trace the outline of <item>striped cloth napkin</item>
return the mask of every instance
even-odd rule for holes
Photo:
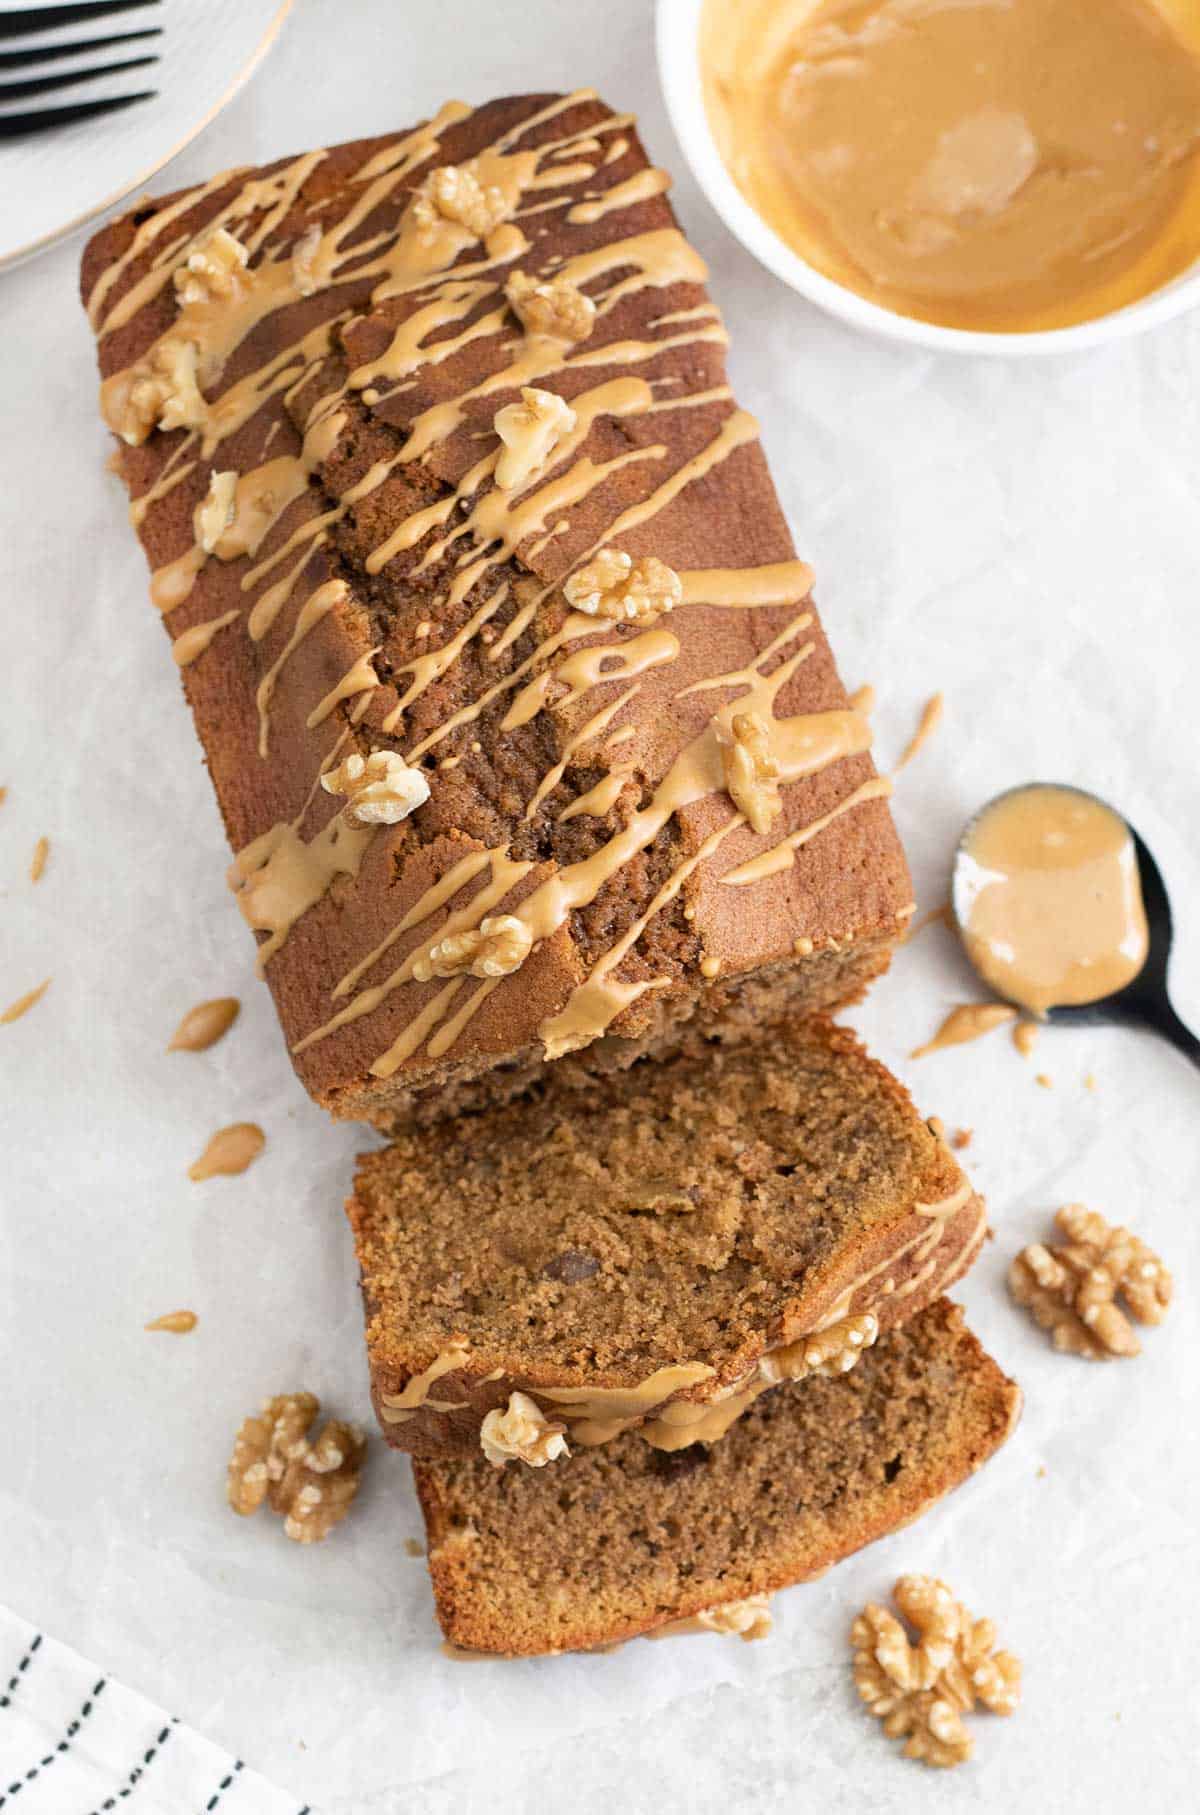
[[[113,1810],[142,1815],[312,1815],[310,1810],[157,1706],[97,1670],[83,1657],[0,1606],[0,1815],[101,1815]]]

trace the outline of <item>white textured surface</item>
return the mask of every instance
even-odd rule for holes
[[[0,527],[7,563],[0,771],[0,1002],[53,973],[51,992],[23,1022],[0,1030],[0,1370],[0,1598],[331,1815],[408,1811],[897,1809],[1153,1810],[1194,1804],[1200,1387],[1198,1078],[1151,1039],[1103,1029],[1049,1033],[1028,1065],[1003,1035],[912,1065],[905,1056],[970,984],[944,929],[923,931],[857,1017],[876,1052],[914,1085],[921,1107],[976,1130],[968,1159],[992,1206],[997,1236],[962,1292],[974,1326],[1027,1390],[1025,1423],[995,1464],[924,1522],[779,1603],[775,1635],[754,1647],[717,1638],[632,1646],[613,1656],[465,1668],[439,1655],[423,1565],[402,1548],[420,1529],[405,1462],[376,1446],[361,1503],[329,1546],[308,1553],[223,1508],[223,1463],[236,1421],[264,1393],[304,1381],[339,1412],[368,1418],[352,1257],[339,1209],[359,1136],[328,1125],[295,1084],[237,912],[225,890],[223,836],[95,416],[93,352],[74,293],[78,242],[6,277]],[[879,686],[878,758],[890,763],[934,687],[948,700],[944,729],[904,777],[896,806],[924,908],[938,903],[956,830],[985,796],[1027,777],[1081,781],[1121,803],[1157,853],[1178,908],[1177,1002],[1200,1019],[1197,731],[1200,317],[1109,352],[1024,368],[940,361],[863,341],[806,309],[735,247],[680,175],[675,201],[703,250],[734,337],[733,375],[764,436],[848,683]],[[654,85],[648,0],[306,2],[260,78],[180,164],[170,180],[411,121],[441,98],[592,83],[640,112],[652,154],[677,165]],[[945,1779],[903,1762],[856,1705],[846,1661],[849,1616],[904,1569],[939,1570],[1026,1660],[1026,1703],[1011,1722],[980,1716],[976,1764]],[[1176,1268],[1180,1300],[1137,1363],[1092,1368],[1055,1355],[1004,1296],[1006,1259],[1075,1197],[1135,1226]],[[191,1186],[183,1172],[216,1125],[247,1117],[264,1124],[268,1151],[244,1178]],[[162,1055],[176,1018],[198,998],[241,995],[242,1021],[208,1056]],[[146,1318],[188,1304],[202,1319],[189,1338],[144,1335]],[[42,884],[25,881],[34,839],[53,841]]]

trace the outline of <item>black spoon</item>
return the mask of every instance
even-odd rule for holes
[[[1136,852],[1149,939],[1147,955],[1139,973],[1127,984],[1110,995],[1086,1004],[1054,1006],[1036,1018],[1054,1023],[1112,1022],[1143,1027],[1159,1034],[1200,1069],[1200,1040],[1176,1013],[1169,996],[1167,973],[1173,934],[1172,914],[1164,882],[1153,856],[1135,829],[1118,814],[1129,830]],[[951,882],[951,903],[954,920],[961,938],[968,901],[968,842],[979,814],[967,824],[956,850]],[[1072,789],[1114,812],[1108,803],[1082,789]],[[964,949],[971,955],[964,937]],[[1063,784],[1027,784],[1034,786]]]

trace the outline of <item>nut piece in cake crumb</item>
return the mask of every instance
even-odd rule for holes
[[[779,787],[780,764],[771,751],[769,726],[759,713],[751,711],[734,715],[731,725],[732,741],[722,743],[721,752],[726,788],[735,805],[744,816],[756,834],[763,835],[781,810]]]
[[[494,416],[494,428],[503,444],[495,469],[495,483],[501,490],[510,491],[523,486],[544,464],[561,440],[575,427],[576,415],[563,398],[555,393],[532,387],[522,387],[521,402],[502,407]]]
[[[871,1312],[843,1318],[823,1330],[806,1335],[793,1343],[774,1350],[763,1356],[759,1364],[761,1374],[769,1382],[798,1381],[812,1374],[828,1377],[848,1373],[879,1335],[879,1321]]]
[[[531,335],[577,343],[589,338],[597,315],[593,300],[563,277],[541,281],[523,271],[514,271],[505,284],[506,298],[525,330]]]
[[[461,226],[480,240],[508,218],[512,210],[504,191],[496,185],[482,185],[469,162],[460,166],[443,166],[432,171],[415,194],[412,206],[419,234],[428,238],[435,232],[440,218]]]
[[[997,1714],[1011,1715],[1020,1699],[1021,1666],[1013,1653],[995,1650],[996,1632],[991,1620],[975,1620],[941,1580],[923,1575],[905,1575],[896,1582],[893,1593],[900,1614],[919,1635],[914,1646],[904,1626],[887,1608],[870,1603],[853,1622],[854,1678],[860,1697],[882,1724],[888,1738],[906,1737],[905,1756],[945,1769],[970,1759],[974,1743],[962,1719],[979,1704]]]
[[[748,1642],[766,1638],[772,1630],[773,1622],[769,1606],[769,1596],[764,1592],[703,1610],[696,1615],[697,1624],[709,1630],[736,1635]]]
[[[653,556],[641,557],[635,562],[629,554],[614,548],[604,548],[565,582],[564,595],[571,608],[589,615],[648,627],[682,601],[683,591],[679,575],[670,566]]]
[[[175,272],[173,280],[180,305],[187,307],[227,300],[235,294],[239,286],[239,278],[248,261],[248,250],[226,229],[221,226],[205,237]]]
[[[338,767],[321,775],[321,787],[328,793],[348,797],[342,816],[349,822],[365,825],[393,825],[401,822],[430,798],[430,786],[422,771],[405,763],[400,754],[379,749],[365,758],[357,752],[347,756]]]
[[[213,554],[221,538],[235,519],[238,472],[230,470],[212,473],[206,496],[196,508],[193,521],[196,539],[201,549],[207,554]]]
[[[446,936],[434,944],[428,953],[420,956],[414,961],[413,974],[417,981],[427,982],[436,977],[449,978],[467,973],[478,978],[499,978],[515,972],[525,960],[532,946],[532,935],[528,926],[514,914],[486,917],[477,928]]]
[[[518,1460],[536,1468],[570,1453],[565,1438],[563,1425],[549,1421],[538,1405],[524,1393],[515,1390],[510,1396],[505,1410],[493,1409],[483,1419],[480,1432],[481,1445],[485,1456],[494,1466],[502,1467],[512,1460]]]
[[[265,1502],[284,1517],[284,1534],[300,1544],[321,1541],[344,1518],[356,1494],[366,1451],[366,1439],[358,1427],[336,1420],[327,1421],[315,1439],[308,1435],[320,1409],[318,1398],[307,1392],[280,1395],[265,1401],[260,1413],[246,1418],[238,1432],[228,1469],[227,1495],[230,1506],[238,1515],[249,1516]]]
[[[1126,1228],[1110,1226],[1102,1216],[1077,1203],[1058,1210],[1055,1221],[1066,1242],[1050,1247],[1034,1242],[1013,1260],[1007,1280],[1015,1302],[1029,1309],[1040,1326],[1050,1331],[1055,1348],[1090,1359],[1138,1356],[1141,1345],[1126,1314],[1115,1301],[1120,1296],[1133,1319],[1149,1326],[1163,1321],[1172,1298],[1173,1278],[1156,1254]]]

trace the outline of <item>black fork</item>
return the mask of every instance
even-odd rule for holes
[[[157,91],[150,89],[93,99],[71,100],[50,106],[9,111],[9,103],[50,93],[157,63],[157,52],[140,48],[163,34],[158,26],[128,32],[46,42],[0,50],[0,76],[11,70],[22,70],[137,45],[140,54],[20,77],[14,80],[0,79],[0,139],[26,136],[79,120],[100,116],[154,97]],[[92,0],[85,4],[27,7],[0,14],[0,40],[7,41],[91,22],[107,16],[157,5],[160,0]]]

